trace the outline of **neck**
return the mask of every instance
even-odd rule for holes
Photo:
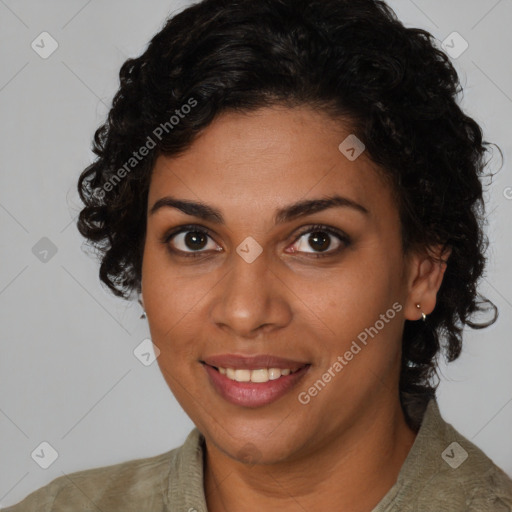
[[[327,509],[369,511],[375,507],[393,485],[417,435],[407,425],[398,399],[395,403],[368,408],[369,413],[356,421],[353,426],[334,436],[323,438],[321,444],[315,445],[315,450],[292,462],[281,462],[277,464],[248,466],[233,460],[209,444],[205,453],[205,492],[208,512],[221,512],[233,510],[242,510],[250,512],[274,508],[278,499],[280,512],[294,511],[301,509],[314,511]]]

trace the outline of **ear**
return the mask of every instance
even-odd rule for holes
[[[430,246],[425,250],[411,253],[408,263],[408,278],[407,285],[408,289],[407,298],[405,302],[404,315],[406,319],[415,321],[422,318],[422,312],[426,315],[430,314],[435,308],[437,292],[441,286],[448,259],[451,253],[451,249],[440,245],[435,246]],[[416,307],[419,303],[420,307]]]

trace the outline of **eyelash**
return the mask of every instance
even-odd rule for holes
[[[343,245],[333,251],[322,253],[306,253],[308,257],[319,258],[331,256],[338,254],[343,249],[347,247],[351,244],[351,239],[343,232],[334,228],[319,224],[308,226],[303,230],[299,232],[292,243],[293,246],[303,235],[312,232],[321,232],[337,237]],[[199,257],[203,256],[203,251],[199,251],[187,252],[170,248],[169,243],[173,237],[184,232],[192,232],[206,235],[213,239],[212,233],[207,229],[197,225],[186,225],[175,229],[167,233],[162,237],[161,242],[168,247],[169,251],[174,255],[186,257]],[[299,254],[301,251],[297,251]]]

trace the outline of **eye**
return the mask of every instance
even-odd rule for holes
[[[334,228],[322,225],[307,226],[295,239],[294,244],[289,252],[294,253],[302,252],[307,253],[316,258],[335,255],[351,244],[351,239],[344,233]],[[161,241],[168,247],[169,251],[179,256],[190,257],[199,257],[209,250],[218,251],[223,250],[213,240],[211,234],[207,229],[193,225],[187,225],[175,229],[169,233],[165,234]],[[334,243],[335,248],[332,249],[333,244],[332,240],[334,236],[338,244]],[[308,251],[308,247],[314,250]],[[209,240],[211,241],[210,246],[208,246]]]
[[[322,225],[310,226],[299,234],[291,248],[291,253],[300,252],[305,252],[310,254],[314,257],[319,257],[330,256],[339,253],[341,250],[350,245],[351,241],[347,235],[339,230]],[[332,242],[332,237],[337,238],[337,244]],[[308,252],[308,248],[314,249]],[[331,249],[334,244],[335,248]]]
[[[212,250],[217,251],[222,250],[212,239],[208,230],[193,225],[191,226],[183,226],[180,228],[164,235],[162,242],[168,246],[170,251],[186,257],[190,257],[201,256],[207,250]],[[209,248],[208,243],[209,238],[212,242]]]

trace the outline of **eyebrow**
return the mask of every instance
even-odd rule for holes
[[[339,195],[335,195],[322,198],[299,201],[278,210],[274,217],[274,224],[281,224],[331,208],[338,207],[350,208],[368,216],[369,212],[365,207],[350,199]],[[201,202],[197,202],[177,199],[170,196],[166,196],[156,201],[149,211],[150,215],[154,214],[159,210],[165,207],[175,208],[190,216],[194,216],[213,223],[224,225],[225,221],[220,210]]]

